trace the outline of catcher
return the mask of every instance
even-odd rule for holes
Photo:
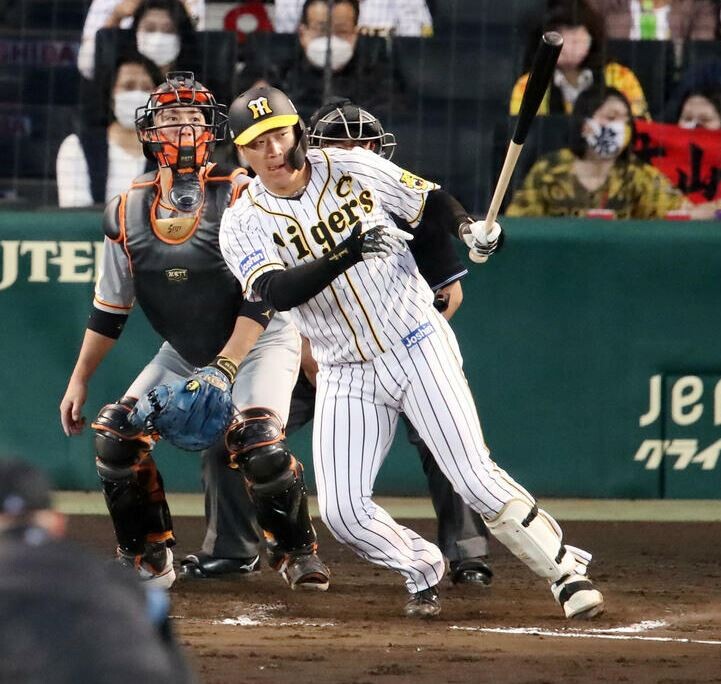
[[[247,487],[237,488],[243,520],[234,519],[248,541],[246,558],[235,558],[236,572],[250,571],[258,565],[254,518],[266,533],[270,563],[291,586],[326,590],[330,572],[316,554],[316,537],[309,513],[301,465],[285,445],[283,430],[300,359],[299,335],[285,314],[276,316],[266,306],[245,302],[219,251],[218,236],[221,215],[242,193],[248,181],[241,169],[222,169],[208,160],[216,142],[223,139],[227,121],[225,109],[191,72],[174,72],[154,91],[145,107],[139,109],[135,126],[147,157],[157,160],[158,171],[139,177],[127,192],[109,201],[104,215],[105,248],[93,304],[79,356],[60,407],[61,424],[67,436],[79,434],[86,424],[82,412],[91,376],[117,341],[136,298],[152,326],[164,340],[158,352],[117,402],[103,406],[94,422],[96,464],[117,539],[119,561],[136,569],[143,580],[168,588],[176,580],[171,549],[176,540],[161,478],[151,453],[159,432],[182,449],[203,450],[205,468],[237,469],[227,474],[244,479]],[[231,359],[244,359],[239,368]]]

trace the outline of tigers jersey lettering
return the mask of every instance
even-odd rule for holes
[[[291,199],[277,197],[267,191],[256,177],[233,207],[226,211],[221,224],[220,245],[228,266],[240,282],[246,296],[252,296],[253,283],[258,276],[270,270],[296,266],[320,257],[348,237],[358,224],[363,231],[379,225],[395,226],[391,213],[415,225],[422,214],[427,193],[438,186],[412,174],[368,151],[358,148],[350,151],[332,148],[307,152],[311,173],[308,185],[300,197]],[[433,298],[430,288],[420,275],[411,253],[407,249],[386,259],[363,261],[348,270],[315,297],[293,310],[291,314],[302,334],[312,340],[314,355],[320,364],[366,361],[382,354],[413,330],[424,324]]]

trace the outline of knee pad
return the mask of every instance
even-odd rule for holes
[[[150,438],[145,438],[140,431],[130,425],[127,418],[135,403],[133,399],[124,397],[116,403],[103,406],[92,425],[95,432],[95,453],[98,472],[102,480],[116,481],[134,478],[133,467],[137,464],[144,454],[150,452],[151,446]]]
[[[563,544],[561,530],[556,521],[534,502],[518,499],[511,499],[494,519],[486,521],[487,526],[494,536],[535,573],[554,583],[568,574],[585,574],[592,555],[582,550]]]
[[[226,438],[226,443],[231,454],[232,465],[242,470],[248,485],[249,493],[256,507],[258,522],[265,531],[269,549],[275,552],[285,553],[311,549],[316,541],[315,533],[308,510],[307,495],[303,479],[302,468],[287,447],[281,418],[273,411],[265,408],[252,408],[241,412],[228,431]]]
[[[151,454],[153,442],[128,423],[127,417],[136,400],[125,397],[116,403],[104,406],[91,426],[95,431],[95,451],[97,471],[102,483],[106,501],[121,549],[135,553],[141,551],[147,541],[173,543],[172,521],[167,504],[162,480]]]
[[[253,487],[262,489],[275,482],[286,479],[288,475],[293,477],[292,468],[295,460],[287,447],[281,418],[273,410],[262,408],[251,408],[243,410],[228,430],[226,443],[231,454],[231,464],[242,468],[246,478]]]

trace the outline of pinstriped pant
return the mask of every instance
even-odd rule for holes
[[[454,334],[444,319],[433,309],[429,309],[430,332],[419,341],[399,344],[391,350],[367,362],[320,367],[313,437],[315,471],[321,517],[333,535],[370,561],[397,571],[404,575],[408,592],[416,592],[437,584],[444,574],[444,560],[438,548],[409,529],[396,523],[387,512],[372,501],[373,484],[393,439],[400,411],[407,415],[433,453],[440,468],[466,503],[485,517],[494,517],[511,498],[517,497],[532,500],[531,496],[491,460],[483,435],[473,399],[461,367],[462,361]]]

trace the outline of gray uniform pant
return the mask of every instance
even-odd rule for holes
[[[255,510],[247,491],[244,478],[239,471],[228,467],[228,454],[223,437],[216,445],[202,452],[202,481],[205,493],[205,510],[207,525],[202,551],[212,556],[223,558],[246,558],[257,555],[259,541],[262,537],[255,521]],[[234,406],[239,410],[255,406],[271,408],[279,414],[285,424],[288,418],[290,399],[300,364],[300,337],[295,328],[284,316],[277,314],[239,368],[232,392]],[[197,369],[184,360],[171,345],[165,342],[152,360],[139,375],[127,392],[129,396],[140,397],[158,384],[186,377]]]

